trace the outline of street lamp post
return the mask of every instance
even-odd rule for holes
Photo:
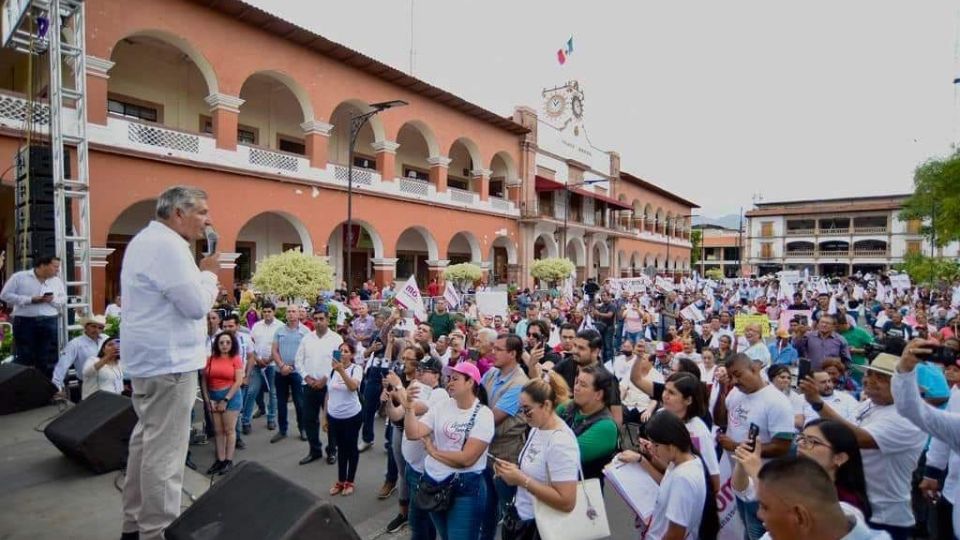
[[[354,147],[360,131],[371,118],[380,112],[390,108],[408,105],[406,101],[398,100],[389,101],[370,104],[371,111],[351,117],[350,122],[350,129],[348,145],[348,178],[347,219],[345,240],[347,244],[346,279],[348,294],[352,289],[352,264],[353,234],[352,207],[353,185],[352,181],[354,162]]]

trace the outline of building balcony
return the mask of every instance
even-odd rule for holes
[[[803,229],[787,229],[786,234],[789,236],[812,236],[816,234],[816,230],[812,228],[807,228]]]
[[[329,162],[324,169],[312,167],[306,156],[245,144],[238,144],[235,150],[218,149],[213,135],[179,130],[164,126],[108,114],[107,125],[87,124],[87,133],[90,145],[115,148],[165,160],[171,159],[247,173],[279,176],[318,187],[346,187],[348,182],[347,166]],[[513,202],[492,195],[487,201],[480,201],[477,193],[450,187],[445,193],[437,193],[434,185],[428,182],[406,178],[383,182],[378,171],[355,167],[353,171],[353,189],[397,198],[435,202],[457,207],[514,217],[519,216],[519,210]],[[0,92],[0,128],[23,130],[26,118],[30,116],[38,132],[46,134],[49,121],[49,107],[35,104],[31,110],[26,99],[16,94]],[[77,135],[77,126],[69,120],[73,115],[66,115],[67,121],[63,127],[65,135]]]
[[[853,232],[856,234],[887,234],[889,229],[885,226],[877,226],[875,227],[855,227]]]
[[[889,255],[889,251],[885,249],[853,249],[853,256],[872,257],[885,257]]]
[[[850,228],[832,228],[830,229],[819,229],[818,234],[822,236],[831,236],[850,235]]]
[[[816,255],[816,250],[793,250],[785,252],[785,256],[789,258],[792,257],[812,257]]]

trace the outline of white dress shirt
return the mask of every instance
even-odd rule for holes
[[[12,317],[55,317],[59,315],[61,307],[65,306],[67,299],[65,286],[61,278],[54,276],[41,282],[37,277],[33,268],[14,273],[8,280],[0,292],[0,299],[13,308]],[[32,297],[41,296],[51,291],[54,295],[52,302],[32,304]]]
[[[272,349],[274,338],[278,329],[284,324],[276,319],[269,325],[263,320],[258,321],[254,324],[250,334],[253,340],[257,358],[262,360],[272,358]]]
[[[333,352],[337,350],[343,342],[342,336],[329,329],[321,339],[314,331],[305,335],[299,346],[295,359],[296,371],[302,376],[304,386],[308,376],[318,380],[324,377],[329,379],[332,369]]]
[[[105,317],[113,317],[120,318],[122,310],[120,306],[116,304],[110,303],[106,308],[105,313]]]
[[[217,277],[213,272],[201,272],[194,261],[191,244],[163,223],[152,221],[146,228],[136,235],[128,245],[122,262],[121,285],[124,296],[124,314],[121,324],[121,356],[128,376],[139,378],[199,370],[204,367],[208,352],[205,347],[206,339],[206,315],[212,308],[218,292]]]
[[[82,370],[83,381],[81,401],[96,391],[101,391],[119,394],[123,392],[123,372],[120,366],[119,362],[105,365],[100,369],[96,370],[95,366],[99,359],[95,356],[87,360]]]
[[[85,334],[76,337],[70,340],[62,351],[53,373],[52,381],[57,388],[63,390],[64,377],[72,364],[77,373],[78,377],[81,377],[82,371],[87,360],[91,357],[97,356],[103,343],[110,337],[101,332],[99,339],[95,341]]]

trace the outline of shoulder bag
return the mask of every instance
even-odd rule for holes
[[[583,479],[583,468],[578,461],[578,470],[577,495],[575,508],[568,513],[557,510],[534,497],[534,512],[535,520],[540,537],[544,540],[598,540],[611,536],[599,479]],[[550,475],[548,466],[547,470],[548,482]]]
[[[414,502],[418,508],[426,512],[443,512],[448,510],[453,502],[453,492],[460,473],[456,473],[442,483],[436,484],[429,482],[428,477],[425,473],[419,483],[416,498]],[[461,447],[462,451],[474,426],[477,414],[481,406],[478,400],[467,426]]]

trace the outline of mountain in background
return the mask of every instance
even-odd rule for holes
[[[737,230],[740,225],[740,216],[737,214],[731,214],[718,217],[700,216],[694,216],[693,223],[695,225],[706,224],[719,226],[730,229]]]

